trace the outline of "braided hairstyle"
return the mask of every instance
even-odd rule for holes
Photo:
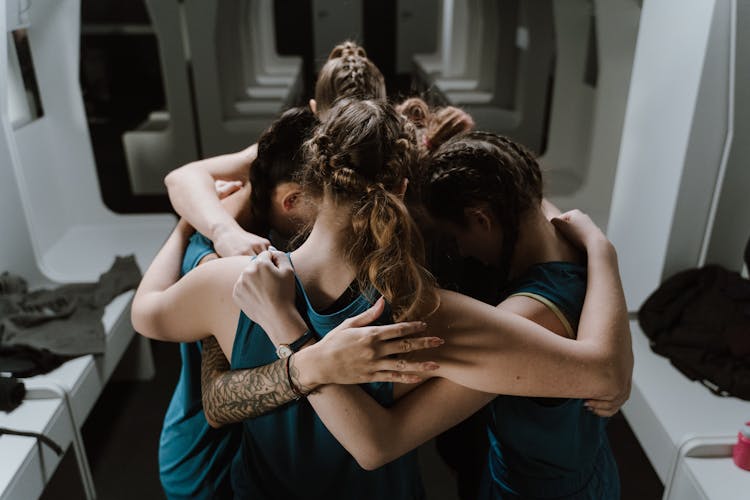
[[[328,57],[328,60],[353,55],[367,58],[366,50],[358,44],[352,40],[345,40],[345,41],[335,46],[332,50]]]
[[[395,320],[412,318],[430,311],[425,308],[436,305],[434,280],[424,267],[424,246],[418,230],[398,193],[418,156],[413,127],[385,101],[345,99],[336,104],[306,144],[307,160],[301,176],[303,190],[315,199],[327,198],[338,206],[349,210],[350,222],[345,238],[346,258],[356,269],[358,285],[362,293],[371,294],[373,287],[390,303]]]
[[[280,183],[294,181],[303,164],[302,144],[307,140],[318,121],[308,107],[296,107],[286,111],[264,131],[258,141],[258,150],[249,172],[249,179],[252,189],[250,204],[252,231],[258,234],[267,234],[270,229],[270,220],[271,202],[274,190]]]
[[[368,58],[363,48],[350,40],[335,47],[332,51],[327,62],[320,70],[315,87],[315,99],[319,115],[323,117],[333,105],[338,98],[374,99],[386,99],[385,81],[383,75],[374,63]]]
[[[461,225],[465,224],[465,209],[486,204],[497,218],[503,230],[503,239],[501,261],[507,266],[511,261],[519,233],[520,219],[527,210],[541,203],[543,186],[540,167],[534,156],[524,147],[503,136],[484,132],[472,132],[450,139],[434,151],[424,162],[420,180],[422,200],[429,214],[436,219],[449,221]]]
[[[423,150],[428,152],[436,149],[447,140],[456,135],[472,130],[475,124],[471,116],[463,110],[453,106],[445,106],[432,110],[423,99],[412,97],[396,106],[396,110],[403,115],[417,127],[418,143]]]

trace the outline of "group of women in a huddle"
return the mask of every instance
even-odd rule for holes
[[[458,461],[483,463],[477,495],[483,499],[528,498],[605,499],[619,498],[618,472],[605,433],[606,420],[628,397],[632,364],[628,320],[613,247],[580,211],[562,215],[542,197],[542,175],[536,159],[523,146],[496,134],[474,131],[471,117],[454,107],[433,110],[418,98],[393,106],[387,102],[383,77],[360,46],[349,42],[335,48],[320,73],[309,109],[295,108],[284,113],[253,146],[240,153],[204,160],[180,168],[167,178],[171,200],[183,218],[145,274],[133,303],[133,324],[140,333],[153,338],[182,342],[183,369],[165,420],[159,451],[162,483],[168,498],[351,499],[411,499],[425,496],[413,449],[485,407],[488,444],[479,457],[458,457]],[[478,277],[496,288],[489,305],[441,287],[462,259],[446,260],[445,239],[454,242],[460,254],[477,259],[494,271]],[[234,192],[220,201],[213,181]],[[285,246],[298,242],[286,255],[268,246]]]

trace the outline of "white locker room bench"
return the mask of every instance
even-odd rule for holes
[[[0,244],[0,270],[7,270],[26,278],[31,288],[75,282],[91,282],[108,269],[117,255],[134,254],[142,270],[148,266],[174,224],[172,215],[117,215],[107,209],[100,198],[95,164],[79,84],[80,0],[9,0],[0,11],[0,25],[5,35],[0,40],[0,211],[0,226],[4,234]],[[130,318],[131,290],[115,298],[106,308],[102,319],[106,335],[106,350],[102,356],[83,356],[69,361],[51,372],[24,380],[29,392],[21,406],[9,414],[0,413],[0,426],[48,435],[65,449],[73,444],[87,497],[94,498],[95,494],[79,431],[134,335]],[[60,460],[44,445],[38,446],[33,438],[2,436],[0,440],[0,499],[33,498],[39,495]],[[13,40],[8,34],[21,29],[26,30],[43,111],[38,117],[25,105],[26,99]],[[137,337],[134,346],[137,377],[149,377],[154,371],[148,342]]]

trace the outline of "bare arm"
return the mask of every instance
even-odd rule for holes
[[[409,383],[421,381],[422,377],[406,372],[410,370],[431,371],[437,366],[429,363],[411,363],[391,358],[392,354],[442,345],[442,340],[431,338],[411,338],[405,343],[399,342],[403,337],[420,332],[425,328],[421,322],[365,327],[381,315],[384,305],[382,299],[365,312],[344,322],[335,329],[341,335],[330,335],[320,342],[318,350],[326,360],[315,383],[302,381],[296,365],[296,355],[290,358],[289,374],[286,373],[286,360],[279,360],[261,367],[229,371],[229,363],[212,340],[205,340],[202,361],[202,397],[204,409],[209,424],[215,427],[256,417],[296,399],[296,395],[290,384],[302,393],[308,393],[321,385],[329,383],[346,383],[350,384],[380,381],[399,381]],[[280,320],[276,322],[277,328],[268,334],[274,345],[292,342],[304,334],[307,326],[293,306],[294,286],[293,275],[284,254],[275,253],[283,259],[281,269],[271,261],[270,252],[264,252],[245,269],[235,287],[234,296],[241,299],[247,314],[263,326],[264,314],[270,314]],[[275,309],[285,310],[288,314],[275,314]],[[292,307],[282,308],[288,302]],[[356,342],[338,342],[343,339]],[[256,294],[262,289],[263,296]]]
[[[247,262],[247,257],[236,257],[213,260],[202,265],[180,279],[180,264],[192,229],[182,219],[158,253],[144,275],[134,297],[131,312],[131,320],[135,330],[144,336],[158,340],[181,342],[190,342],[203,339],[211,335],[215,335],[226,354],[230,357],[239,310],[230,299],[234,282]]]
[[[245,231],[222,205],[216,192],[214,181],[218,179],[223,180],[240,180],[247,184],[249,167],[257,154],[257,144],[237,153],[229,154],[192,162],[169,173],[165,179],[170,200],[175,210],[195,228],[213,241],[218,254],[222,256],[249,254],[256,254],[268,247],[269,243],[266,239]]]
[[[253,369],[230,371],[230,365],[216,340],[212,336],[202,342],[201,382],[203,406],[207,421],[213,428],[255,417],[275,409],[296,399],[296,396],[287,379],[285,358],[273,363]],[[290,373],[296,373],[292,365]]]
[[[565,339],[526,319],[488,306],[459,295],[443,291],[441,311],[429,319],[430,329],[446,334],[447,344],[440,350],[430,354],[440,362],[439,374],[467,386],[497,393],[549,396],[585,397],[615,393],[628,380],[632,357],[629,351],[629,334],[626,317],[620,316],[625,304],[620,289],[608,294],[599,288],[619,286],[615,257],[610,245],[601,238],[587,240],[591,278],[582,320],[578,340]],[[308,398],[329,429],[364,468],[375,468],[397,457],[469,415],[491,399],[493,395],[468,389],[448,380],[433,380],[415,390],[389,409],[383,408],[357,388],[328,385]],[[321,343],[296,354],[296,365],[300,371],[300,382],[314,384],[320,367],[328,365]],[[613,303],[600,305],[600,292]],[[336,336],[333,331],[326,339]]]

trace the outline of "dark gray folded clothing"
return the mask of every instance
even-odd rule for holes
[[[102,320],[103,308],[118,295],[137,286],[142,276],[133,255],[126,257],[117,257],[112,267],[102,275],[97,283],[66,284],[54,289],[44,289],[32,292],[19,292],[3,293],[4,289],[0,288],[0,346],[27,346],[38,349],[45,349],[62,357],[104,352],[106,343]],[[2,278],[12,283],[15,290],[26,289],[16,282],[8,279],[5,273]]]

